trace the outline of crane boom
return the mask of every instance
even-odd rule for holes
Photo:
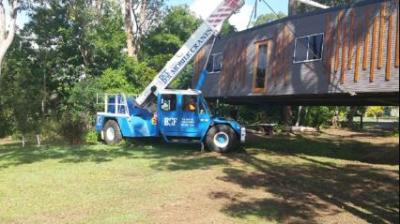
[[[239,9],[244,5],[244,0],[224,0],[192,35],[186,43],[182,47],[157,75],[154,79],[137,98],[136,101],[137,105],[144,105],[151,96],[161,90],[165,89],[179,74],[184,68],[199,51],[210,39],[214,35],[218,34],[220,31],[224,22],[228,19]]]

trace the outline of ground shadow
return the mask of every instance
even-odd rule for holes
[[[282,154],[297,154],[315,156],[363,162],[374,164],[380,164],[395,165],[399,164],[399,153],[398,144],[375,144],[367,142],[362,142],[336,136],[331,136],[334,138],[328,138],[306,137],[301,135],[297,135],[293,137],[283,136],[276,136],[271,138],[253,135],[252,135],[250,140],[246,146],[250,148],[264,149]]]
[[[320,223],[319,217],[334,215],[344,210],[369,223],[399,223],[399,181],[397,172],[392,172],[361,165],[349,165],[342,167],[337,167],[331,164],[326,164],[311,160],[302,165],[281,164],[269,162],[259,159],[253,155],[249,156],[235,155],[230,159],[239,160],[255,167],[257,171],[253,172],[247,172],[229,167],[224,170],[225,175],[218,178],[222,181],[233,183],[239,185],[245,189],[262,189],[266,192],[272,194],[272,198],[245,200],[237,198],[226,205],[221,211],[231,216],[241,218],[251,215],[281,223]]]
[[[139,143],[141,142],[133,144],[124,144],[117,146],[108,146],[100,144],[94,145],[71,146],[69,145],[59,145],[55,146],[49,145],[39,147],[33,146],[28,146],[23,148],[18,144],[14,144],[0,145],[0,169],[26,164],[30,164],[47,160],[58,160],[62,163],[71,163],[92,162],[99,163],[108,162],[118,158],[128,158],[132,159],[139,158],[158,159],[160,160],[172,158],[181,158],[193,155],[200,152],[200,147],[193,146],[167,145],[159,143],[149,144],[151,143]],[[195,169],[200,166],[204,165],[208,162],[203,160],[203,163],[198,163],[198,165],[193,165]],[[191,164],[187,164],[186,166],[181,168],[189,168]]]

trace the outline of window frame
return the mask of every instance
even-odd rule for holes
[[[303,63],[314,62],[323,60],[324,47],[325,37],[325,33],[323,32],[321,33],[315,33],[307,35],[300,36],[295,38],[295,44],[293,56],[293,64],[298,64]],[[321,57],[318,59],[309,59],[310,41],[309,37],[313,37],[315,36],[322,36],[322,42],[321,53]],[[297,45],[298,40],[301,39],[306,38],[306,36],[308,40],[307,43],[307,53],[306,60],[296,61],[296,57]]]
[[[216,52],[218,53],[214,53],[210,55],[209,61],[213,62],[212,63],[212,67],[210,72],[209,70],[209,73],[214,73],[212,74],[219,73],[222,71],[223,67],[223,52]],[[215,71],[215,59],[217,55],[218,55],[222,56],[221,60],[221,64],[220,69],[219,71]]]
[[[186,113],[198,113],[199,109],[199,96],[197,95],[182,95],[182,106],[181,110]],[[196,107],[194,111],[192,111],[187,109],[188,103],[189,102],[191,101],[187,101],[185,100],[189,98],[190,99],[195,99],[196,103],[195,101]]]
[[[178,111],[178,107],[177,109],[178,103],[177,104],[178,100],[178,99],[177,95],[173,94],[163,94],[159,97],[161,97],[160,102],[160,110],[165,113],[174,112]],[[162,107],[162,101],[164,96],[173,96],[175,100],[174,105],[174,110],[164,110]],[[171,109],[171,101],[169,105],[170,107]],[[172,101],[171,98],[170,100]]]
[[[269,68],[268,63],[270,59],[271,55],[272,44],[272,39],[266,39],[259,41],[255,42],[256,51],[255,58],[253,67],[253,93],[257,93],[257,94],[265,92],[267,88],[268,84],[267,77]],[[257,87],[257,74],[259,62],[259,54],[260,46],[262,46],[265,45],[266,47],[265,57],[266,59],[266,64],[264,82],[264,87],[262,88]]]

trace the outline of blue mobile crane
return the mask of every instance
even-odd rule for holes
[[[96,129],[107,144],[116,144],[124,138],[139,138],[162,137],[167,143],[178,142],[197,142],[211,150],[218,152],[226,152],[232,150],[245,141],[246,129],[233,120],[212,116],[206,101],[201,92],[202,87],[208,74],[207,70],[202,71],[197,87],[193,90],[172,90],[166,88],[173,80],[208,41],[220,32],[223,22],[244,5],[244,0],[224,0],[193,34],[185,44],[165,66],[155,78],[137,98],[130,97],[124,94],[106,95],[104,102],[104,111],[97,114]]]

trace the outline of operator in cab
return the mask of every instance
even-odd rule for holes
[[[196,110],[196,102],[195,98],[190,98],[190,101],[187,106],[187,110],[191,112],[195,112]]]

